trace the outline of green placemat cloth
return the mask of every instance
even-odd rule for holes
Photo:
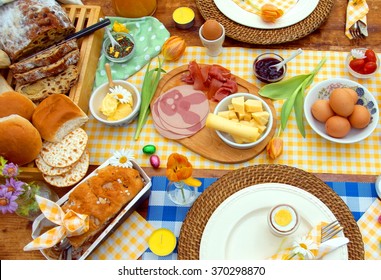
[[[149,16],[147,17],[138,18],[106,17],[110,19],[111,23],[112,24],[105,28],[112,28],[114,21],[116,21],[126,26],[130,34],[134,37],[136,50],[133,58],[126,62],[122,63],[115,63],[108,60],[102,52],[100,56],[97,68],[94,86],[97,87],[107,81],[107,76],[104,67],[105,63],[109,62],[112,70],[112,76],[114,80],[125,80],[134,74],[146,65],[151,59],[159,54],[164,43],[170,36],[169,32],[162,23],[155,18]],[[106,31],[104,39],[107,37]]]

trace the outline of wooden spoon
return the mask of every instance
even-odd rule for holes
[[[108,78],[109,88],[110,90],[110,88],[114,88],[115,86],[115,85],[112,78],[111,68],[109,63],[106,63],[105,66],[105,70]]]

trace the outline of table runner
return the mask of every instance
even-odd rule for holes
[[[196,153],[192,152],[180,144],[172,140],[164,139],[155,129],[150,115],[138,141],[134,141],[133,137],[136,127],[136,121],[126,127],[109,127],[97,122],[91,115],[89,122],[84,126],[89,136],[88,146],[91,156],[90,163],[97,165],[102,163],[116,150],[123,148],[133,149],[137,160],[142,167],[150,166],[149,156],[143,154],[142,149],[145,144],[154,144],[157,148],[156,154],[160,157],[163,165],[170,153],[176,152],[186,155],[195,169],[218,169],[231,170],[254,164],[269,163],[285,164],[305,170],[309,172],[326,173],[378,175],[381,168],[380,123],[371,136],[357,144],[340,144],[329,142],[318,135],[306,124],[306,138],[302,137],[298,131],[293,112],[282,136],[284,143],[284,151],[282,156],[275,161],[270,161],[264,152],[249,161],[237,164],[223,164],[205,159]],[[180,66],[187,65],[190,61],[195,60],[200,63],[211,64],[219,64],[230,69],[232,73],[254,84],[259,88],[264,85],[253,76],[252,64],[256,56],[264,52],[274,51],[284,57],[288,57],[293,50],[278,50],[235,48],[224,48],[221,55],[215,58],[207,57],[204,47],[187,47],[186,52],[178,62],[165,62],[163,67],[167,72]],[[335,77],[340,77],[350,79],[360,83],[375,95],[376,99],[380,104],[381,98],[378,94],[381,88],[381,70],[372,79],[362,80],[352,77],[345,68],[344,64],[347,53],[343,52],[319,51],[305,51],[289,63],[286,79],[299,74],[310,73],[323,57],[327,57],[327,61],[316,77],[310,88],[318,82]],[[141,89],[145,67],[127,80]],[[275,101],[274,105],[277,111],[278,120],[283,101]],[[157,61],[153,60],[152,66],[157,65]]]
[[[150,196],[147,216],[147,220],[153,227],[158,228],[164,227],[173,231],[177,237],[179,236],[181,227],[182,224],[190,207],[186,206],[177,206],[170,201],[165,192],[165,188],[169,182],[165,176],[154,176],[152,179],[152,191]],[[347,205],[352,213],[357,222],[364,213],[365,213],[375,200],[377,196],[374,183],[364,182],[324,182],[330,187],[340,196]],[[167,260],[177,260],[177,251],[165,257],[159,257],[155,255],[148,249],[142,256],[143,260],[150,260],[154,259]],[[199,195],[209,186],[219,178],[199,178],[202,182],[202,186],[197,189],[198,195]]]

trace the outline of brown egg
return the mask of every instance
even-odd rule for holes
[[[315,101],[311,107],[311,112],[315,119],[316,119],[319,121],[324,123],[331,117],[335,114],[329,104],[329,100],[325,100],[319,99]]]
[[[355,105],[357,103],[358,99],[358,95],[356,91],[350,88],[343,88],[343,90],[344,90],[350,94],[353,99]]]
[[[355,105],[353,113],[348,117],[348,119],[352,127],[361,129],[362,128],[366,127],[370,122],[371,118],[371,115],[367,108],[361,105]]]
[[[350,131],[351,127],[350,123],[347,118],[342,117],[335,115],[337,116],[333,116],[326,121],[325,127],[326,131],[329,136],[337,138],[341,138],[347,135]]]
[[[338,115],[344,117],[348,117],[353,112],[354,106],[353,98],[350,93],[349,93],[345,90],[341,88],[338,88],[333,90],[330,96],[329,101],[331,107],[334,112]]]
[[[223,30],[219,23],[215,20],[207,20],[204,24],[202,28],[202,32],[201,33],[203,37],[207,40],[215,40],[219,38],[220,38],[223,33]]]

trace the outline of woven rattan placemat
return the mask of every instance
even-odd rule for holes
[[[321,180],[312,174],[297,168],[284,165],[268,164],[263,164],[238,169],[227,173],[207,188],[198,198],[194,203],[188,213],[181,228],[178,245],[178,259],[194,260],[199,259],[199,251],[201,238],[205,227],[209,219],[215,210],[223,201],[236,192],[247,187],[263,183],[283,183],[298,187],[312,194],[321,200],[333,213],[344,228],[344,234],[350,241],[348,245],[348,251],[349,259],[354,260],[364,259],[364,247],[361,234],[356,222],[350,210],[341,198],[327,185]]]
[[[201,14],[205,20],[210,19],[214,19],[221,23],[225,27],[226,36],[242,42],[254,44],[268,45],[269,44],[278,44],[293,41],[301,38],[311,33],[319,27],[327,18],[334,4],[334,0],[320,0],[316,8],[307,18],[293,25],[287,27],[276,29],[258,29],[242,25],[231,20],[227,17],[218,9],[213,0],[195,0],[197,6]]]

